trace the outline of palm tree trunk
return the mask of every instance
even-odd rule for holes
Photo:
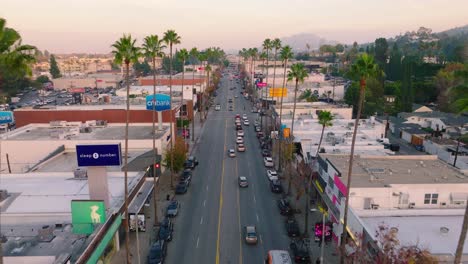
[[[277,50],[275,47],[274,60],[274,69],[273,84],[273,88],[275,88],[275,84],[276,70],[276,62],[277,54]],[[275,121],[275,130],[277,130],[276,123]],[[276,107],[276,102],[275,104],[275,109]]]
[[[152,128],[153,138],[152,142],[153,146],[153,161],[152,165],[153,177],[153,192],[154,214],[154,225],[158,225],[159,221],[158,222],[158,218],[157,209],[158,211],[157,202],[156,196],[157,194],[157,189],[156,170],[155,166],[156,162],[156,157],[157,153],[155,144],[156,140],[155,121],[156,123],[156,110],[155,112],[156,104],[156,76],[155,63],[155,59],[154,57],[152,61],[153,71],[153,101],[152,122]]]
[[[348,215],[349,201],[349,197],[351,186],[352,170],[354,155],[354,151],[356,138],[357,130],[362,109],[362,105],[364,100],[366,81],[364,78],[361,78],[360,83],[360,88],[359,101],[357,115],[355,121],[352,139],[350,156],[349,163],[348,171],[347,186],[346,184],[347,189],[344,212],[344,219],[343,228],[341,236],[341,252],[340,263],[344,264],[345,250],[345,246],[347,242],[347,225]]]
[[[265,81],[267,85],[266,85],[265,90],[266,100],[265,98],[266,104],[266,108],[267,112],[269,108],[268,101],[268,73],[269,55],[268,49],[267,48],[267,52],[266,67],[267,68],[266,75],[266,81]],[[266,114],[265,116],[266,130],[264,131],[268,132],[268,117]]]
[[[282,141],[284,140],[282,132],[280,137],[279,152],[279,160],[278,171],[281,172],[282,168],[282,153],[281,155]],[[279,117],[280,123],[279,121],[280,128],[281,130],[282,122],[282,113],[283,101],[283,97],[282,95],[280,102],[280,112]],[[288,59],[287,61],[287,58],[284,62],[284,69],[283,84],[282,89],[285,89],[286,81],[286,67]]]
[[[296,83],[295,88],[294,97],[293,112],[292,117],[291,132],[290,134],[293,138],[294,134],[294,121],[296,106],[297,97],[298,85],[298,81],[299,81],[296,77]]]
[[[462,254],[463,254],[464,243],[466,239],[468,226],[468,198],[466,201],[466,206],[464,218],[459,240],[457,246],[454,263],[459,264],[457,263],[461,263]]]
[[[127,86],[126,109],[126,121],[125,130],[124,163],[124,192],[125,222],[125,245],[126,251],[127,263],[131,263],[130,254],[129,241],[130,243],[129,232],[129,226],[128,203],[128,149],[128,145],[129,123],[130,116],[129,107],[130,103],[129,102],[129,91],[130,87],[129,78],[129,63],[126,63],[126,82]]]
[[[174,156],[173,146],[174,147],[173,141],[174,143],[173,132],[173,119],[172,100],[172,61],[173,57],[172,52],[172,42],[170,45],[170,71],[169,75],[170,95],[170,133],[171,145],[170,143],[171,150],[170,157],[171,161],[170,170],[170,176],[171,188],[173,188],[173,182]]]

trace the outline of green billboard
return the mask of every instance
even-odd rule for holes
[[[91,234],[94,230],[94,225],[104,223],[106,219],[105,210],[105,206],[104,201],[100,200],[72,200],[71,203],[72,218],[73,232],[79,234]]]

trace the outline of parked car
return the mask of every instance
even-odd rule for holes
[[[272,158],[270,157],[264,157],[264,166],[270,168],[270,167],[274,167],[274,163]]]
[[[300,231],[299,226],[295,218],[294,217],[290,217],[286,219],[285,224],[286,230],[289,237],[296,237],[300,236]]]
[[[249,126],[249,124],[250,124],[248,120],[244,120],[244,124],[245,126]]]
[[[307,243],[306,243],[302,240],[296,240],[298,241],[293,241],[290,245],[290,247],[295,263],[311,263],[311,259],[308,248]]]
[[[184,163],[184,168],[187,169],[195,169],[195,168],[199,163],[195,156],[189,156],[187,160]]]
[[[276,171],[274,170],[267,170],[267,176],[270,181],[277,180],[278,180],[278,175]]]
[[[181,181],[183,182],[179,182],[177,186],[176,185],[175,193],[178,194],[185,194],[187,192],[188,188],[188,183],[185,181]]]
[[[265,149],[262,149],[262,156],[265,157],[271,157],[271,152],[267,149],[263,148]]]
[[[245,143],[244,142],[243,137],[237,137],[236,139],[236,143],[239,144]]]
[[[151,246],[149,250],[149,254],[147,258],[147,263],[150,264],[160,264],[164,262],[167,252],[167,245],[165,241],[163,240],[159,240],[154,243]]]
[[[281,215],[293,215],[293,211],[288,200],[286,199],[280,199],[276,201]]]
[[[242,130],[242,126],[239,124],[240,125],[236,125],[236,130]]]
[[[219,104],[218,103],[215,107],[216,112],[217,111],[220,111],[221,109],[221,105]]]
[[[271,180],[270,183],[270,187],[272,192],[277,193],[282,193],[283,191],[283,190],[280,180],[276,179],[277,180]]]
[[[228,156],[234,158],[232,157],[236,157],[236,154],[234,149],[229,149],[228,152]]]
[[[246,177],[244,176],[239,176],[238,181],[239,187],[248,187],[248,182]]]
[[[245,145],[241,143],[242,144],[238,144],[237,146],[237,150],[240,152],[245,152],[246,150],[246,149]]]
[[[257,138],[259,138],[264,137],[264,136],[263,132],[259,131],[261,132],[257,132]]]
[[[180,207],[180,203],[176,200],[172,200],[167,207],[166,212],[166,216],[169,217],[174,217],[178,215],[178,212]]]
[[[260,126],[256,126],[255,129],[256,132],[259,133],[261,132],[261,127]],[[257,135],[258,137],[258,134]]]
[[[167,241],[171,241],[172,239],[173,228],[173,224],[172,221],[168,221],[163,225],[161,225],[158,231],[158,238],[161,240]]]
[[[247,244],[257,244],[258,240],[258,236],[256,231],[256,227],[254,226],[245,226],[244,229],[245,240]]]

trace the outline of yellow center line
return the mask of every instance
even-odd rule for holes
[[[226,152],[226,148],[227,122],[227,118],[225,121],[225,125],[224,146],[224,150],[222,166],[221,184],[220,189],[220,199],[218,215],[217,239],[216,252],[216,259],[214,263],[219,264],[220,252],[220,235],[221,219],[223,203],[223,192],[224,172],[224,160],[225,160],[224,156]]]
[[[240,239],[239,241],[240,251],[239,260],[239,264],[242,264],[243,262],[242,243],[242,233],[240,217],[240,192],[238,187],[237,189],[237,199],[238,217],[239,235]],[[238,172],[238,163],[236,158],[236,175],[237,179],[239,177]]]

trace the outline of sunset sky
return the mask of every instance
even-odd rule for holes
[[[392,37],[400,33],[417,29],[421,26],[429,27],[436,32],[468,24],[468,0],[281,0],[239,0],[235,1],[217,0],[92,0],[3,0],[0,11],[0,17],[7,19],[7,26],[17,29],[22,35],[24,42],[55,53],[87,52],[92,53],[106,53],[111,51],[110,45],[124,33],[129,33],[141,40],[147,34],[161,34],[168,29],[173,29],[183,38],[180,47],[190,48],[194,46],[201,48],[212,46],[218,46],[226,50],[257,46],[266,38],[285,37],[299,33],[313,33],[329,40],[335,40],[345,43],[374,41],[376,37]]]

